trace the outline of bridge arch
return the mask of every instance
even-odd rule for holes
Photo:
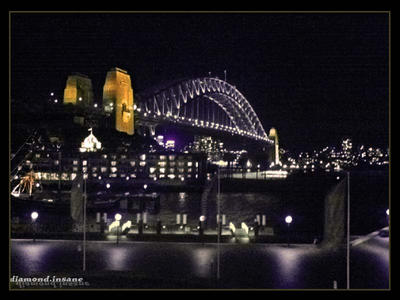
[[[164,119],[184,125],[196,126],[229,132],[236,135],[245,136],[252,139],[261,140],[272,144],[273,140],[270,140],[253,108],[247,100],[236,87],[221,79],[210,77],[188,79],[173,83],[169,86],[152,90],[142,97],[138,97],[137,110],[141,117],[159,119]],[[217,119],[214,117],[217,113]]]

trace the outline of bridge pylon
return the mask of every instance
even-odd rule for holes
[[[130,76],[126,71],[119,68],[112,68],[107,74],[103,90],[103,108],[106,113],[115,117],[115,127],[117,131],[124,132],[130,135],[134,135],[134,102]]]

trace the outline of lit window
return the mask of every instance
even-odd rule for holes
[[[146,165],[146,162],[144,161],[142,161],[138,164],[142,167]]]
[[[151,167],[149,169],[150,173],[154,173],[154,172],[156,169],[157,168]]]
[[[164,155],[160,155],[159,159],[160,157],[160,160],[166,160],[166,156]]]
[[[188,173],[191,173],[192,172],[192,168],[188,168]]]
[[[73,163],[73,165],[78,165],[78,160],[74,160]]]
[[[135,161],[130,161],[130,164],[132,167],[135,166]]]
[[[144,154],[142,154],[142,156],[141,154],[139,158],[143,161],[146,159],[146,155]]]
[[[191,167],[192,166],[192,162],[187,162],[187,166]]]
[[[178,169],[179,173],[183,173],[184,171],[184,169],[182,168],[180,168]]]
[[[165,168],[160,168],[160,173],[165,173]]]
[[[158,165],[162,167],[165,167],[166,166],[166,162],[158,162]]]
[[[116,161],[111,161],[111,166],[116,166]]]
[[[117,169],[116,167],[111,167],[111,172],[114,173],[118,170]]]
[[[85,166],[87,165],[87,161],[85,159],[83,162],[82,160],[82,165]]]
[[[175,159],[175,155],[169,155],[169,160],[174,160]]]
[[[101,172],[103,173],[107,172],[107,167],[101,167]]]

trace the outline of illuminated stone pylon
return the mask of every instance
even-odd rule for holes
[[[131,85],[131,80],[127,71],[117,68],[112,68],[107,74],[105,84],[103,90],[103,107],[105,112],[109,114],[114,114],[115,118],[115,129],[121,132],[125,132],[130,135],[134,135],[134,120],[133,105],[134,107],[133,91]]]
[[[82,74],[77,73],[69,76],[68,77],[64,91],[64,101],[63,99],[64,104],[70,103],[76,105],[91,106],[93,102],[93,95],[92,84],[91,80],[87,76]]]
[[[280,163],[279,152],[279,144],[277,131],[275,128],[271,128],[269,132],[269,133],[268,137],[274,141],[274,147],[272,151],[271,151],[272,153],[270,161],[277,165]]]

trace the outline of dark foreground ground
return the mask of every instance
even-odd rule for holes
[[[34,242],[30,239],[13,239],[11,243],[11,276],[28,277],[82,277],[87,286],[62,286],[62,288],[125,289],[262,289],[333,289],[336,281],[338,289],[346,289],[346,248],[333,250],[310,244],[259,244],[249,243],[245,240],[238,243],[225,243],[220,245],[220,280],[216,280],[218,246],[214,243],[184,243],[137,241],[121,241],[118,245],[113,241],[91,241],[87,242],[86,263],[86,272],[82,272],[82,249],[80,241],[68,240],[38,240]],[[373,234],[367,238],[363,237],[351,247],[351,263],[350,276],[352,289],[389,289],[389,238]],[[53,286],[39,285],[35,287],[53,289]],[[10,288],[19,288],[13,282]]]

